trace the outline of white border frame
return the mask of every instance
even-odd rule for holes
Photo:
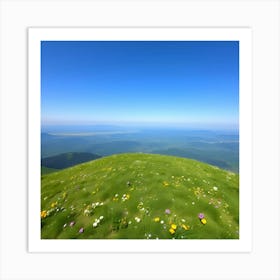
[[[29,191],[29,252],[36,252],[250,252],[252,243],[251,234],[252,219],[251,212],[252,160],[252,111],[251,107],[252,103],[251,78],[252,64],[251,30],[246,28],[169,28],[139,28],[29,28],[29,75],[28,79],[29,89]],[[40,192],[40,133],[41,129],[40,124],[41,117],[40,112],[40,101],[41,89],[40,78],[41,41],[66,41],[116,41],[136,41],[140,40],[151,41],[239,41],[239,94],[240,154],[240,238],[236,240],[49,240],[40,238]]]
[[[89,0],[19,0],[0,0],[0,173],[0,280],[90,280],[94,279],[107,280],[111,279],[126,280],[136,279],[173,280],[189,279],[196,280],[280,280],[279,266],[280,260],[280,192],[279,188],[280,180],[279,174],[280,166],[279,150],[280,136],[280,86],[279,82],[280,72],[280,5],[279,0],[163,0],[137,1],[105,0],[101,1]],[[252,249],[250,253],[211,253],[161,254],[141,253],[112,254],[78,253],[73,254],[41,253],[29,253],[27,249],[27,170],[27,110],[27,28],[32,27],[48,27],[148,26],[225,27],[248,27],[252,28],[253,64],[253,126],[253,189],[252,193],[253,211],[253,227]]]

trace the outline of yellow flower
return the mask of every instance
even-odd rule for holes
[[[129,199],[130,197],[130,195],[128,194],[123,194],[122,199],[122,201],[125,201]]]
[[[165,187],[169,185],[169,183],[165,181],[164,180],[163,184]]]
[[[48,211],[44,210],[42,211],[41,212],[41,218],[46,218],[47,214],[47,212]]]
[[[174,230],[178,229],[177,228],[177,225],[175,224],[171,224],[171,228]]]
[[[201,223],[205,225],[207,222],[205,218],[203,218],[202,220],[201,218]]]
[[[159,217],[155,217],[154,220],[155,222],[159,222],[160,220],[160,218]]]
[[[53,202],[51,205],[52,209],[53,208],[57,206],[57,202]]]
[[[183,224],[182,223],[182,228],[187,231],[188,230],[190,229],[190,226]]]
[[[175,230],[172,228],[170,228],[169,231],[172,235],[173,234],[175,233]]]

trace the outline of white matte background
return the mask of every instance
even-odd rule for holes
[[[78,1],[0,0],[0,52],[1,74],[0,79],[1,146],[0,233],[0,280],[17,279],[135,279],[247,279],[280,280],[279,239],[279,172],[279,101],[279,65],[280,3],[276,0],[232,0],[156,1],[98,1],[82,0]],[[199,27],[251,27],[253,31],[253,208],[253,249],[251,253],[167,254],[138,254],[134,253],[126,254],[77,254],[34,254],[27,253],[27,129],[27,27],[85,27],[89,26],[176,26]]]

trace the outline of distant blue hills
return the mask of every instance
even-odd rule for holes
[[[43,158],[41,160],[41,166],[54,169],[62,169],[66,168],[82,163],[101,158],[101,156],[95,154],[89,153],[71,152],[67,152],[69,153],[64,153],[54,156]]]
[[[41,138],[41,150],[42,166],[58,169],[66,168],[71,166],[98,158],[115,154],[128,153],[143,153],[169,155],[198,160],[239,174],[239,134],[237,130],[196,130],[173,128],[152,128],[128,127],[109,125],[95,125],[93,126],[64,126],[60,128],[59,126],[42,129]]]

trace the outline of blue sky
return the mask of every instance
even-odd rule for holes
[[[41,46],[41,115],[42,125],[81,124],[117,124],[176,125],[195,128],[238,128],[239,118],[239,44],[235,41],[120,41],[109,41],[105,42],[95,41],[42,41]]]

